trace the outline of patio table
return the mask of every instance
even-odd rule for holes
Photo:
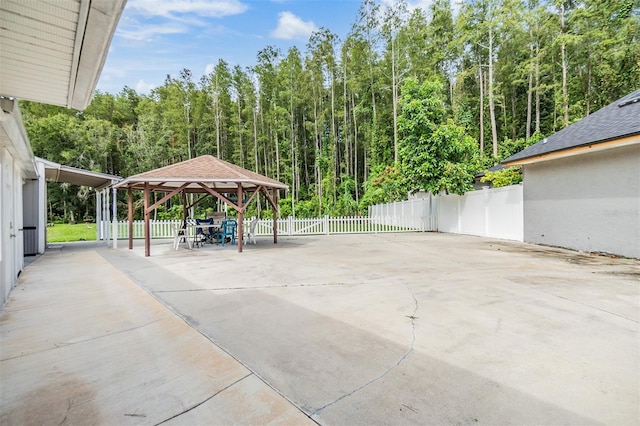
[[[188,228],[193,228],[193,246],[198,246],[204,242],[197,239],[201,236],[205,236],[205,241],[207,240],[213,243],[213,236],[219,232],[219,224],[198,224],[194,225],[188,225]],[[203,229],[203,234],[198,234],[197,229]],[[208,233],[204,233],[204,229],[209,229]]]

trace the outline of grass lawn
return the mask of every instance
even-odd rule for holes
[[[53,226],[47,227],[47,243],[60,242],[67,242],[91,240],[96,240],[96,223],[82,223],[80,224],[56,224]]]

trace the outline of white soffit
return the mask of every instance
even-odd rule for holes
[[[45,171],[45,177],[47,181],[52,182],[67,183],[77,185],[82,185],[98,189],[103,189],[123,180],[118,176],[85,170],[63,165],[36,157],[36,162],[43,164]]]
[[[109,46],[126,0],[0,0],[0,95],[83,110],[90,102],[107,54]]]

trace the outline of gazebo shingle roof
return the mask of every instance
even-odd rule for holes
[[[237,187],[231,183],[241,183],[246,189],[262,185],[273,188],[284,189],[289,188],[285,184],[217,158],[210,155],[204,155],[192,159],[131,176],[123,181],[118,187],[138,187],[145,182],[153,183],[157,182],[168,188],[175,186],[179,183],[194,182],[201,182],[216,188],[223,189],[227,187],[231,189]]]

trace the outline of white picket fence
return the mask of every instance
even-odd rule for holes
[[[400,224],[409,225],[416,230],[425,231],[438,231],[437,218],[437,209],[436,198],[430,194],[428,198],[420,199],[413,199],[404,201],[370,206],[368,212],[368,217],[379,217],[390,218],[392,224]]]
[[[279,236],[349,234],[368,233],[412,232],[425,230],[420,220],[409,216],[403,217],[388,216],[384,217],[333,217],[325,216],[321,218],[283,218],[277,220],[277,228]],[[151,238],[173,238],[176,227],[181,227],[182,220],[150,220],[150,230]],[[273,219],[264,219],[257,222],[256,231],[257,236],[273,235]],[[117,239],[127,239],[129,235],[129,226],[128,221],[117,221]],[[136,219],[133,223],[133,239],[139,239],[144,238],[144,221]],[[110,223],[105,222],[103,226],[109,236],[113,235]],[[245,219],[244,224],[244,230],[248,229],[251,219]],[[101,234],[101,239],[105,238]]]

